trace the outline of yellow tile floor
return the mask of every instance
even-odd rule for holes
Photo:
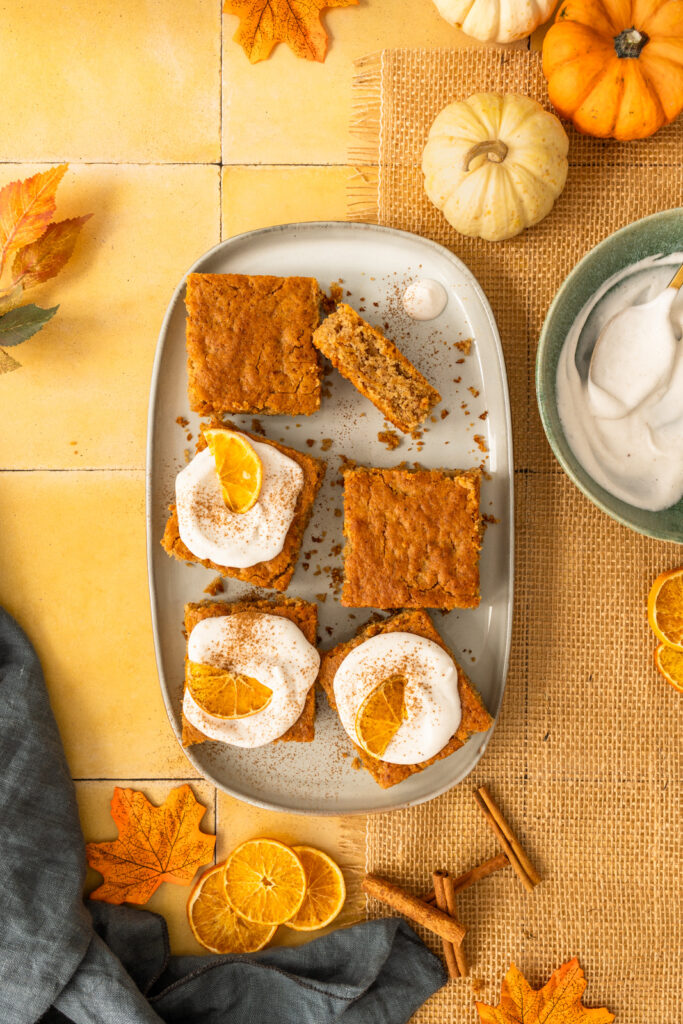
[[[260,811],[220,794],[197,776],[173,736],[161,698],[153,655],[145,565],[144,451],[149,378],[159,326],[173,289],[191,263],[222,237],[283,221],[345,218],[353,60],[387,46],[459,46],[465,39],[439,17],[431,0],[360,0],[358,7],[326,11],[330,48],[325,64],[301,62],[282,44],[267,62],[253,66],[232,39],[238,19],[221,15],[221,0],[120,0],[115,4],[14,0],[0,22],[3,129],[0,135],[0,185],[50,164],[68,160],[70,167],[57,195],[59,218],[92,212],[69,267],[33,295],[40,305],[60,304],[59,314],[40,334],[14,351],[22,369],[0,377],[0,601],[24,626],[39,652],[77,790],[87,840],[114,838],[108,805],[115,784],[139,787],[157,802],[180,780],[189,781],[208,809],[205,826],[218,832],[217,857],[248,836],[267,833],[294,841],[318,843],[341,861],[349,883],[350,898],[343,923],[363,912],[357,879],[364,865],[363,819],[306,819]],[[149,904],[167,916],[174,952],[198,951],[184,919],[188,889],[166,884]]]

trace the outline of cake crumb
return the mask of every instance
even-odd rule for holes
[[[355,756],[351,763],[351,768],[356,771],[361,770],[362,768],[362,763],[359,757]]]
[[[185,463],[188,464],[191,460],[191,454],[190,449],[186,448],[185,450],[184,448],[184,455]]]
[[[265,430],[259,418],[252,418],[251,423],[251,428],[253,432],[262,436],[265,436]]]
[[[323,438],[321,442],[321,447],[322,451],[328,451],[332,447],[333,441],[331,438]]]
[[[326,603],[327,593],[318,593],[317,592],[316,597],[321,603]]]
[[[450,413],[449,409],[444,409],[441,412],[440,417],[443,421]]]
[[[480,393],[478,389],[473,386],[468,386],[468,390],[472,395],[474,398],[478,397]]]
[[[455,343],[455,348],[462,352],[466,357],[470,354],[472,343],[473,338],[468,338],[461,341]]]
[[[187,427],[189,424],[189,420],[182,416],[178,416],[175,422],[183,428]]]
[[[486,442],[485,436],[479,434],[475,434],[473,438],[478,447],[480,451],[484,452],[488,452],[488,448]]]
[[[225,588],[223,579],[219,574],[204,588],[203,592],[211,596],[215,596],[220,593],[224,593]]]
[[[306,444],[309,448],[313,447],[315,443],[314,439],[306,439]]]
[[[397,433],[392,430],[378,431],[377,437],[379,441],[387,447],[387,450],[394,450],[401,445],[401,439]]]
[[[485,410],[484,412],[479,415],[479,419],[483,421],[487,419],[488,414],[488,410]]]

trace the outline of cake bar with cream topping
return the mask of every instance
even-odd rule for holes
[[[414,366],[382,332],[368,323],[347,304],[341,303],[333,314],[327,317],[313,334],[313,344],[330,360],[334,367],[377,407],[390,422],[404,432],[409,432],[417,428],[441,399],[440,395]]]
[[[319,322],[320,289],[314,278],[194,273],[187,277],[185,304],[187,309],[186,335],[189,403],[192,410],[204,415],[229,413],[309,415],[320,407],[321,383],[320,359],[312,343],[312,335]]]
[[[390,469],[351,467],[344,472],[344,577],[341,603],[347,607],[468,609],[479,604],[479,556],[482,540],[482,522],[479,506],[481,472],[475,469],[465,471]]]
[[[280,616],[288,620],[298,628],[308,644],[315,646],[317,625],[317,605],[302,600],[278,597],[271,599],[249,599],[233,602],[218,602],[206,601],[186,604],[184,621],[185,631],[189,642],[193,630],[199,623],[208,618],[240,615],[246,617]],[[315,700],[315,686],[310,684],[300,716],[293,725],[277,739],[282,742],[311,742],[314,738]],[[190,722],[183,711],[182,718],[182,742],[185,747],[212,739]],[[186,659],[186,681],[187,677],[187,664],[190,659]],[[315,673],[311,682],[315,684]]]
[[[427,639],[436,644],[452,658],[457,671],[457,686],[461,709],[460,722],[455,732],[437,754],[420,763],[406,764],[397,764],[371,756],[353,737],[350,737],[363,765],[382,788],[388,788],[421,771],[436,761],[443,759],[456,751],[474,734],[487,731],[493,723],[477,690],[457,663],[426,612],[421,610],[400,612],[384,620],[370,623],[360,629],[355,637],[334,647],[322,654],[319,680],[333,709],[338,710],[335,694],[335,678],[346,657],[355,649],[370,638],[395,632],[413,634]]]
[[[198,563],[219,573],[258,586],[286,591],[294,573],[305,530],[311,515],[315,498],[325,472],[325,462],[274,441],[239,430],[265,457],[269,448],[274,449],[278,463],[284,462],[286,473],[279,472],[270,486],[268,463],[276,459],[266,459],[262,489],[254,507],[242,515],[230,513],[222,500],[218,478],[211,463],[204,435],[200,432],[195,459],[178,476],[176,483],[176,500],[170,507],[170,514],[161,543],[169,555],[181,561]],[[221,543],[234,552],[233,565],[227,555],[218,561]],[[217,424],[228,429],[235,429],[231,424]],[[287,493],[290,488],[298,488],[294,493]],[[260,557],[264,550],[269,557]]]

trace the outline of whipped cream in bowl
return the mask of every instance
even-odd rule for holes
[[[399,631],[381,634],[364,641],[350,651],[338,667],[333,684],[336,705],[343,727],[353,742],[360,745],[356,730],[356,720],[360,707],[371,692],[392,675],[402,675],[406,681],[404,701],[406,710],[406,717],[391,740],[380,760],[396,764],[418,764],[430,759],[440,752],[458,729],[461,719],[461,705],[458,689],[458,668],[448,652],[431,640],[415,634]]]
[[[438,281],[428,278],[420,278],[409,285],[403,294],[402,299],[403,306],[406,312],[413,320],[426,321],[434,319],[442,313],[446,307],[448,300],[447,292]]]
[[[565,436],[576,458],[593,479],[611,494],[638,509],[658,511],[672,507],[683,495],[683,295],[667,285],[683,259],[683,252],[665,257],[649,257],[610,276],[583,307],[566,336],[557,367],[557,407]]]
[[[274,558],[282,551],[304,482],[304,472],[296,462],[271,445],[250,439],[250,443],[261,460],[263,471],[261,490],[254,506],[245,513],[235,513],[226,508],[214,459],[208,447],[199,452],[176,478],[176,505],[180,538],[191,553],[201,559],[207,559],[219,565],[237,568],[246,568]]]
[[[295,623],[285,617],[266,613],[245,611],[226,616],[216,616],[203,619],[194,627],[188,639],[187,657],[190,661],[212,666],[256,679],[273,692],[269,703],[260,711],[245,718],[227,719],[214,717],[199,707],[186,686],[183,701],[183,712],[188,721],[210,739],[246,748],[257,748],[280,738],[300,718],[309,691],[314,684],[319,670],[320,656]]]

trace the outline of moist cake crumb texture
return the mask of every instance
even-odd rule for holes
[[[432,409],[441,399],[440,395],[386,335],[368,323],[346,304],[341,303],[333,315],[326,318],[313,334],[313,343],[354,386],[373,403],[394,426],[407,433],[422,423]]]

